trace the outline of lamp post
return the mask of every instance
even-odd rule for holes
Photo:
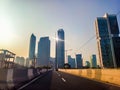
[[[57,54],[57,47],[58,39],[56,35],[56,32],[55,34],[55,44],[56,44],[55,48],[56,52],[55,65],[55,70],[58,71],[58,67]]]

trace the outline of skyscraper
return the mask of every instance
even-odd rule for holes
[[[44,37],[40,38],[40,41],[38,43],[38,49],[37,62],[37,66],[48,66],[49,65],[50,55],[50,42],[49,37]]]
[[[97,66],[96,55],[92,55],[90,58],[91,64],[91,68],[96,68]]]
[[[77,68],[83,68],[83,63],[82,58],[82,54],[76,54],[76,56]]]
[[[117,19],[117,16],[115,15],[111,15],[105,14],[105,16],[107,19],[108,24],[108,28],[110,35],[111,40],[112,52],[113,59],[114,67],[120,67],[120,43],[119,30]]]
[[[120,50],[120,42],[119,31],[117,19],[116,15],[111,15],[105,14],[104,17],[98,17],[95,22],[96,32],[97,41],[98,49],[99,58],[101,66],[102,67],[106,68],[115,67],[120,67],[120,54],[119,56]]]
[[[64,68],[64,64],[65,54],[64,50],[65,52],[64,39],[64,30],[63,29],[59,29],[57,35],[58,40],[56,40],[56,60],[55,64],[56,62],[56,67],[59,68]]]
[[[29,51],[29,59],[33,59],[35,56],[35,50],[36,42],[36,38],[34,34],[32,34],[30,38],[30,42]]]
[[[17,56],[15,60],[15,64],[16,63],[20,65],[25,66],[25,59],[26,58],[22,57]]]
[[[85,66],[86,68],[90,68],[90,62],[89,61],[85,61]]]
[[[70,68],[75,68],[75,59],[73,58],[69,55],[68,58],[68,64],[72,67]]]

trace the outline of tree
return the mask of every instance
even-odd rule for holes
[[[66,63],[64,65],[65,70],[66,69],[70,69],[71,68],[70,64]]]

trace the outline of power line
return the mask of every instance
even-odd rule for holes
[[[79,51],[79,50],[89,43],[90,41],[94,39],[96,35],[93,36],[86,41],[86,42],[81,45],[79,49],[75,50],[76,51],[72,54],[77,54],[75,52]]]

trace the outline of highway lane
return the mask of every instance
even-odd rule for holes
[[[120,87],[114,86],[112,85],[99,82],[98,82],[84,78],[75,76],[61,72],[57,71],[59,72],[53,71],[49,71],[49,72],[45,74],[41,77],[39,77],[35,80],[34,80],[28,84],[24,85],[23,87],[18,89],[19,90],[120,90]]]

